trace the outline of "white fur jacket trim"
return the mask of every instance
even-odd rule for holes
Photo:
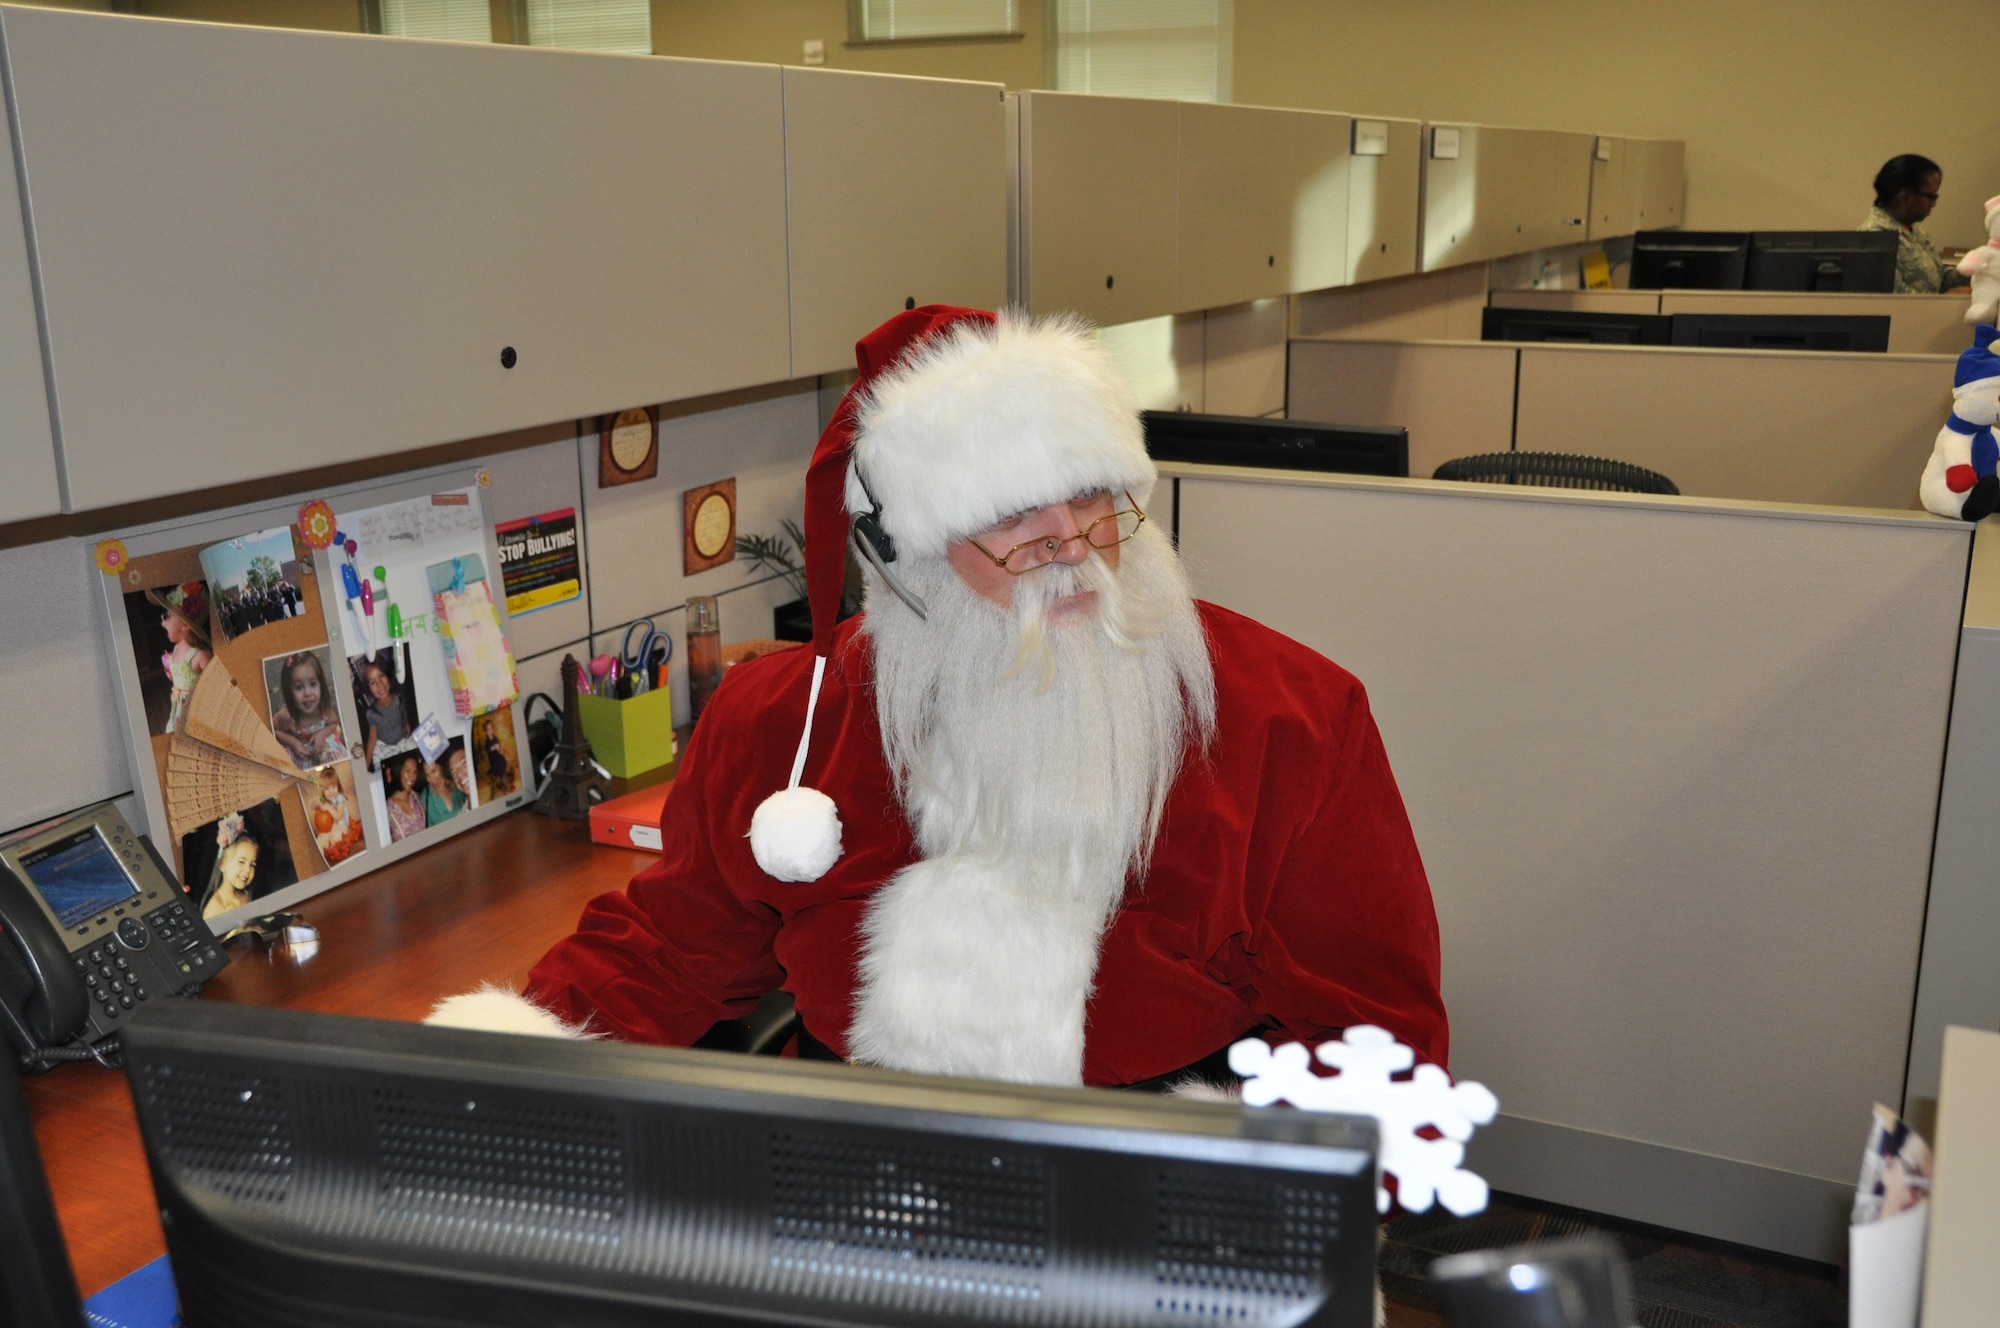
[[[428,1025],[484,1031],[578,1038],[595,1037],[583,1026],[569,1024],[548,1010],[505,988],[489,984],[474,991],[445,998],[438,1003],[424,1021]]]
[[[858,1061],[909,1071],[1052,1085],[1082,1084],[1085,1003],[1090,994],[1106,917],[1103,905],[1062,899],[1019,886],[1020,864],[958,856],[924,860],[902,870],[873,896],[864,919],[860,982],[848,1039],[849,1054]]]

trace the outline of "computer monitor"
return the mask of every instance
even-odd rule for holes
[[[1129,1093],[940,1079],[817,1062],[450,1030],[211,1002],[155,1003],[124,1032],[128,1072],[186,1322],[212,1328],[293,1323],[360,1325],[695,1325],[1214,1324],[1364,1327],[1372,1323],[1377,1129],[1374,1120]]]
[[[84,1328],[84,1315],[34,1135],[21,1083],[13,1064],[0,1065],[0,1253],[0,1324],[32,1328]]]
[[[1634,238],[1628,285],[1634,289],[1741,289],[1744,281],[1750,238],[1747,233],[1659,230],[1638,232]]]
[[[1848,230],[1819,232],[1761,232],[1752,234],[1744,284],[1747,289],[1766,291],[1826,291],[1856,293],[1892,293],[1899,237],[1895,231]]]
[[[1891,319],[1888,315],[1786,315],[1701,313],[1672,315],[1672,345],[1697,347],[1866,352],[1887,352]]]
[[[1603,313],[1496,307],[1488,306],[1482,313],[1482,339],[1487,341],[1550,342],[1601,344],[1670,345],[1670,317],[1654,314]]]
[[[1143,415],[1147,452],[1157,460],[1402,477],[1408,474],[1408,430],[1398,427],[1332,424],[1303,421],[1146,410]]]

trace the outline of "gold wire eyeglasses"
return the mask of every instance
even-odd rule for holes
[[[1080,538],[1093,548],[1102,549],[1114,547],[1131,539],[1147,518],[1127,491],[1124,495],[1129,507],[1105,515],[1095,520],[1074,536],[1047,535],[1015,545],[1004,554],[995,554],[977,540],[967,537],[967,542],[1011,575],[1019,576],[1053,563],[1066,545]]]

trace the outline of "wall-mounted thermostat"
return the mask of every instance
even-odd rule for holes
[[[1389,148],[1389,125],[1387,121],[1358,119],[1353,122],[1351,151],[1353,156],[1386,156]]]
[[[1460,154],[1460,129],[1455,127],[1439,127],[1432,128],[1431,158],[1438,160],[1457,160]]]

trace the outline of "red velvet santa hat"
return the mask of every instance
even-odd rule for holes
[[[849,539],[919,614],[923,605],[901,587],[886,565],[902,559],[940,557],[948,544],[1010,515],[1097,489],[1128,491],[1143,507],[1156,480],[1132,391],[1085,325],[1075,319],[1034,319],[934,304],[898,314],[856,344],[858,375],[818,442],[806,479],[805,554],[815,662],[805,725],[787,786],[759,805],[749,830],[753,853],[762,869],[779,880],[810,881],[822,876],[841,855],[840,824],[832,799],[801,782],[845,573]]]

